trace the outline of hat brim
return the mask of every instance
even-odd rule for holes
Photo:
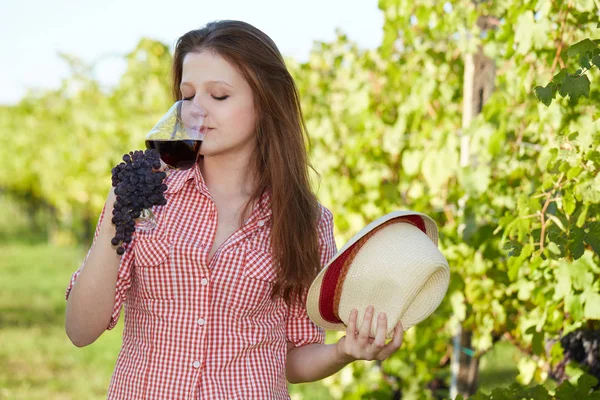
[[[379,226],[389,221],[399,218],[413,216],[421,217],[425,227],[425,233],[437,247],[438,243],[438,229],[436,223],[428,215],[417,212],[405,210],[390,213],[372,222],[352,237],[336,254],[319,273],[311,285],[308,292],[306,304],[307,313],[310,319],[317,325],[328,330],[346,330],[346,325],[342,322],[338,323],[334,323],[324,319],[320,311],[320,298],[322,290],[323,281],[325,274],[331,265],[335,264],[337,259],[344,255],[355,244],[362,238]]]

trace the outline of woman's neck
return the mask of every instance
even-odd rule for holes
[[[250,197],[254,190],[254,181],[251,174],[248,173],[249,167],[249,157],[229,156],[220,155],[215,157],[205,157],[199,160],[199,166],[206,185],[212,196],[216,199],[221,198],[236,199],[246,199]]]

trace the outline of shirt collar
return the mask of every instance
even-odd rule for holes
[[[255,206],[252,214],[258,213],[258,220],[266,220],[270,218],[272,214],[271,205],[271,195],[269,190],[266,190],[261,197]]]
[[[195,163],[194,166],[186,170],[174,170],[170,171],[169,176],[166,180],[167,187],[166,194],[170,194],[179,192],[183,187],[185,183],[192,179],[196,181],[201,191],[207,191],[207,189],[197,163]]]
[[[194,166],[186,170],[172,170],[165,181],[167,187],[166,194],[178,193],[188,181],[195,180],[200,191],[212,198],[209,192],[197,162]],[[266,190],[261,197],[259,201],[255,206],[252,214],[258,214],[258,220],[264,220],[272,215],[271,204],[271,194],[269,190]]]

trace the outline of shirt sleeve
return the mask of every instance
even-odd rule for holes
[[[124,244],[125,252],[120,258],[118,275],[116,285],[115,297],[112,315],[106,330],[113,329],[116,325],[120,316],[121,308],[126,298],[127,293],[131,285],[131,271],[134,258],[132,252],[133,246],[135,239],[130,244]],[[95,231],[93,242],[83,262],[77,271],[72,274],[71,278],[66,290],[65,297],[67,300],[79,275],[88,259],[99,234],[100,228],[105,215],[106,205],[105,204],[100,215]]]
[[[325,340],[325,330],[312,322],[309,318],[307,313],[305,304],[296,302],[289,309],[286,325],[286,329],[287,341],[293,343],[295,347],[298,347],[313,343],[319,343],[323,344]],[[333,257],[337,251],[333,230],[333,214],[326,208],[321,205],[321,216],[318,227],[320,262],[322,269]]]

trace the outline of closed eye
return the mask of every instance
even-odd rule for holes
[[[219,97],[215,96],[210,96],[214,99],[220,101],[226,100],[229,96],[227,95]],[[195,96],[196,95],[188,97],[187,98],[183,98],[183,100],[187,101],[192,100]]]

